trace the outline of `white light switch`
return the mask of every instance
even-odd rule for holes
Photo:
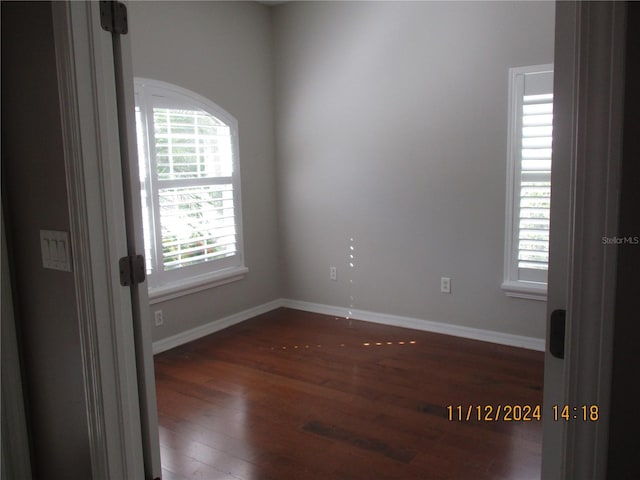
[[[71,260],[69,236],[68,232],[42,230],[40,232],[41,250],[42,260],[44,268],[71,272]]]
[[[451,278],[447,277],[441,277],[441,293],[451,294]]]

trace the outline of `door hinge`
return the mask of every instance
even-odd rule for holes
[[[134,255],[120,258],[119,262],[120,278],[120,282],[122,286],[127,286],[136,285],[144,282],[146,275],[146,269],[145,260],[143,255]]]
[[[127,9],[124,3],[112,0],[107,1],[100,1],[100,9],[101,25],[104,30],[114,34],[127,34],[128,30]]]
[[[549,337],[549,349],[551,354],[555,357],[560,359],[564,359],[565,347],[566,315],[566,310],[560,309],[552,311],[549,326],[550,330]]]

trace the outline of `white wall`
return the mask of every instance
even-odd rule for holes
[[[500,289],[503,267],[507,118],[507,71],[509,67],[553,62],[554,8],[553,2],[292,2],[274,8],[279,204],[285,297],[294,299],[355,308],[540,338],[544,337],[545,302],[508,298]],[[452,295],[439,294],[439,277],[452,277]],[[338,266],[338,282],[329,282],[329,265]],[[355,249],[355,268],[347,267],[351,243]]]
[[[271,18],[268,6],[250,2],[129,2],[129,15],[134,75],[166,81],[194,91],[218,104],[237,118],[239,125],[239,148],[241,168],[242,204],[246,263],[250,273],[241,281],[154,305],[150,309],[163,309],[165,326],[153,329],[153,340],[168,337],[242,310],[279,298],[281,291],[277,239],[277,217],[275,165]]]

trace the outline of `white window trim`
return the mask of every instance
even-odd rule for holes
[[[232,134],[233,164],[234,212],[237,220],[236,224],[237,251],[236,255],[237,261],[227,267],[218,268],[209,272],[203,272],[203,267],[206,263],[196,265],[196,273],[189,273],[185,271],[185,275],[180,275],[168,281],[166,279],[154,280],[153,272],[148,276],[149,298],[151,304],[157,303],[241,280],[249,271],[245,264],[241,199],[241,188],[238,137],[238,125],[235,117],[210,100],[193,92],[175,85],[157,80],[135,77],[136,95],[148,96],[155,92],[167,93],[168,98],[173,94],[181,99],[186,98],[190,104],[208,112],[231,127]],[[156,231],[156,235],[160,235],[160,225],[150,226]],[[151,188],[151,195],[157,194],[157,184]],[[149,138],[145,148],[149,157]],[[145,100],[145,106],[151,104]]]
[[[197,276],[178,282],[163,286],[153,288],[149,290],[149,294],[150,304],[154,304],[220,286],[237,281],[242,280],[249,271],[247,267],[241,266],[217,271],[213,273],[201,276]]]
[[[525,74],[549,71],[553,72],[553,64],[509,68],[509,85],[508,96],[509,100],[508,115],[506,194],[504,268],[504,279],[501,287],[507,296],[542,301],[547,301],[547,283],[522,280],[518,278],[518,263],[517,259],[518,251],[517,241],[518,235],[519,189],[515,186],[519,181],[521,169],[521,146],[519,129],[520,125],[519,110],[522,94],[518,85],[518,78]]]

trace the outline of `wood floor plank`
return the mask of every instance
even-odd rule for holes
[[[278,309],[155,357],[161,450],[165,479],[306,480],[370,480],[453,479],[502,480],[540,478],[541,422],[469,421],[450,420],[448,406],[538,405],[542,402],[543,354],[511,347],[287,309]]]

